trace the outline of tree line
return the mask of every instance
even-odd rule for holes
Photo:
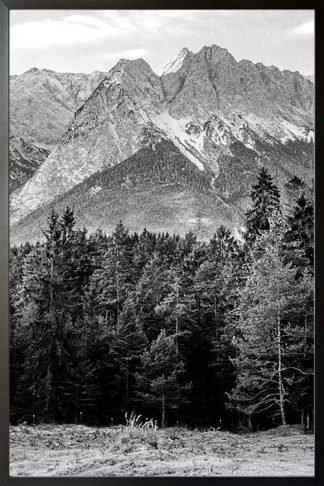
[[[302,180],[295,177],[285,185],[285,201],[290,201],[290,208],[285,207],[279,190],[268,171],[262,168],[251,192],[251,205],[245,216],[245,229],[238,240],[222,225],[208,241],[200,241],[192,231],[183,236],[149,232],[130,233],[120,221],[110,236],[99,230],[89,235],[86,229],[76,229],[74,213],[68,206],[61,216],[53,208],[49,213],[43,241],[11,248],[10,275],[10,375],[11,421],[81,422],[96,425],[109,425],[123,422],[125,413],[134,410],[143,416],[156,419],[161,426],[177,424],[207,427],[222,427],[231,430],[268,428],[279,424],[298,423],[310,426],[313,411],[313,203]]]

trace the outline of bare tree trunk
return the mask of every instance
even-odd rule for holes
[[[176,321],[175,336],[176,352],[177,358],[179,354],[178,340],[179,326],[179,324],[178,307],[179,303],[179,283],[177,279],[176,280]]]
[[[51,409],[50,411],[51,403],[51,394],[52,378],[51,380],[52,372],[52,356],[53,342],[51,342],[49,346],[48,352],[48,356],[49,360],[47,366],[46,391],[45,408],[48,421],[50,422],[52,418]],[[54,328],[55,317],[54,314],[54,291],[53,286],[54,264],[54,245],[52,241],[52,250],[50,272],[50,300],[49,305],[50,325]]]
[[[54,264],[54,257],[52,254],[51,261],[50,280],[50,314],[51,322],[53,322],[53,316],[54,318],[53,311],[53,282]]]
[[[119,276],[118,267],[118,263],[117,261],[116,272],[116,301],[117,322],[117,326],[119,323]]]
[[[161,427],[164,428],[165,422],[165,396],[163,392],[162,397],[162,414],[161,423]]]
[[[278,348],[278,374],[279,396],[279,402],[282,424],[282,425],[286,425],[286,419],[284,403],[284,397],[285,393],[283,384],[282,373],[282,353],[281,330],[281,320],[279,312],[278,311],[277,322],[277,326]]]
[[[218,335],[218,331],[217,314],[217,299],[216,290],[215,288],[214,295],[214,308],[215,326],[215,337],[217,343]]]
[[[307,339],[307,314],[305,314],[304,323],[304,353],[303,355],[305,359],[306,356]]]
[[[128,368],[127,366],[126,375],[125,393],[125,411],[128,411],[128,403],[129,385],[129,373]]]
[[[248,415],[248,426],[250,431],[252,431],[252,426],[251,415]]]

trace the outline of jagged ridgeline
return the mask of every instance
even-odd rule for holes
[[[237,62],[226,49],[213,45],[194,53],[185,48],[159,77],[143,59],[119,61],[108,73],[74,74],[33,69],[11,79],[11,127],[20,144],[12,142],[12,192],[10,209],[12,242],[21,242],[28,236],[34,240],[41,237],[40,227],[44,224],[49,203],[61,210],[71,204],[76,210],[78,224],[94,229],[100,225],[106,231],[111,231],[119,219],[126,220],[130,230],[141,231],[144,226],[156,231],[161,220],[161,230],[184,234],[195,227],[198,215],[204,226],[204,237],[210,237],[214,227],[224,224],[236,231],[242,226],[251,184],[255,183],[260,167],[265,166],[274,176],[281,191],[287,179],[297,175],[311,189],[313,173],[313,124],[314,84],[300,74],[244,60]],[[27,144],[32,144],[28,152],[23,148]]]

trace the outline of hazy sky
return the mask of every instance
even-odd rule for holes
[[[107,71],[121,58],[131,59],[142,57],[148,62],[156,73],[160,74],[164,66],[184,47],[196,52],[206,45],[216,44],[227,49],[238,61],[244,58],[267,65],[275,65],[282,69],[297,70],[305,75],[314,74],[314,10],[142,10],[10,10],[10,74],[19,74],[33,67],[47,68],[62,72],[91,72],[95,70]]]

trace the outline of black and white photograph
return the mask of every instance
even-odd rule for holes
[[[9,467],[10,477],[170,477],[314,477],[314,306],[315,62],[314,33],[315,11],[310,9],[92,10],[11,9],[9,20],[9,222],[10,226],[9,307],[10,386]]]

